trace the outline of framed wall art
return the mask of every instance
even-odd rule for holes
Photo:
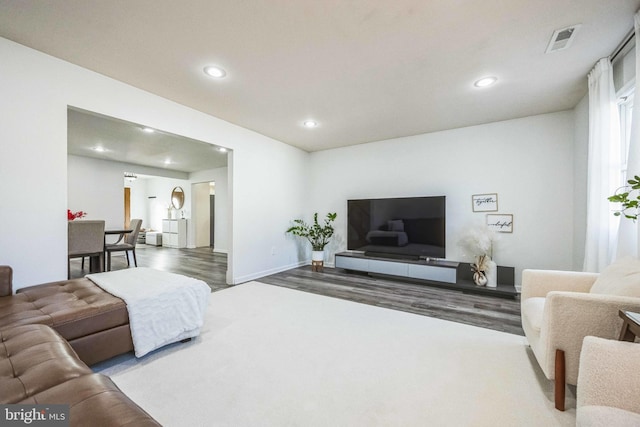
[[[513,233],[513,214],[486,214],[486,223],[489,229],[496,232],[509,233]]]
[[[490,193],[488,194],[482,194],[472,195],[472,204],[473,212],[493,212],[498,211],[498,197],[497,193]]]

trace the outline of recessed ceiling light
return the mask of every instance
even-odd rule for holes
[[[227,150],[227,149],[223,147],[219,147],[218,150],[218,151],[223,153],[228,151]]]
[[[173,163],[170,159],[166,159],[164,162],[165,165],[169,165]]]
[[[219,67],[215,66],[206,66],[204,69],[204,73],[211,77],[218,78],[224,78],[226,75],[226,71],[223,69]]]
[[[303,122],[303,126],[307,128],[314,128],[318,126],[318,124],[316,121],[312,120],[306,120]]]
[[[94,151],[99,152],[104,152],[108,151],[103,147],[101,146],[97,146],[93,148]]]
[[[154,133],[155,131],[154,129],[147,127],[143,127],[142,130],[143,131],[147,133]]]
[[[497,78],[495,77],[486,77],[476,81],[473,86],[480,87],[486,87],[491,85],[497,82]]]

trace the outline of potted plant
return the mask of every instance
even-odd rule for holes
[[[286,232],[301,237],[305,238],[312,244],[312,261],[324,261],[324,249],[335,232],[332,223],[337,217],[337,213],[328,213],[322,225],[318,222],[318,213],[315,213],[313,222],[312,224],[308,224],[301,219],[296,219],[292,222],[295,224],[289,228]]]
[[[608,197],[608,201],[615,203],[621,203],[623,207],[619,210],[614,212],[614,216],[624,216],[624,217],[635,221],[638,217],[638,210],[640,206],[640,176],[635,175],[634,178],[627,181],[628,185],[619,188],[614,195]]]

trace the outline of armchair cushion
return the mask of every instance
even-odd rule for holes
[[[608,425],[623,426],[640,425],[640,401],[637,397],[640,393],[640,345],[636,343],[622,342],[589,336],[585,337],[580,358],[580,370],[577,391],[577,426],[591,426]]]
[[[590,291],[591,293],[623,296],[640,297],[640,260],[632,257],[626,257],[613,263],[603,270],[592,286]]]
[[[576,426],[583,427],[598,427],[605,426],[628,427],[636,427],[640,425],[640,414],[612,407],[600,406],[586,406],[577,411],[576,418]]]
[[[528,319],[529,323],[534,331],[540,332],[541,329],[546,298],[538,297],[534,297],[526,300],[522,302],[522,315]]]
[[[603,406],[612,407],[640,414],[640,365],[640,344],[587,336],[584,340],[580,362],[580,370],[577,391],[577,407],[579,411],[584,407],[597,406]]]

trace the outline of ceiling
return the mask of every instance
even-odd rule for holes
[[[189,173],[227,166],[227,153],[220,151],[220,147],[207,143],[159,131],[147,132],[145,127],[136,124],[83,111],[68,108],[67,154],[146,166],[162,169]],[[135,169],[129,172],[140,172]]]
[[[640,0],[386,0],[304,0],[288,1],[152,0],[88,2],[84,0],[0,0],[0,32],[1,36],[308,151],[313,151],[570,109],[587,93],[586,76],[599,58],[609,56],[633,26],[633,15],[640,6]],[[544,54],[553,31],[575,24],[582,24],[570,49]],[[211,63],[225,68],[228,77],[216,80],[204,75],[203,68]],[[495,86],[478,89],[472,83],[483,76],[498,76]],[[319,125],[311,130],[301,125],[305,119],[315,119]]]

